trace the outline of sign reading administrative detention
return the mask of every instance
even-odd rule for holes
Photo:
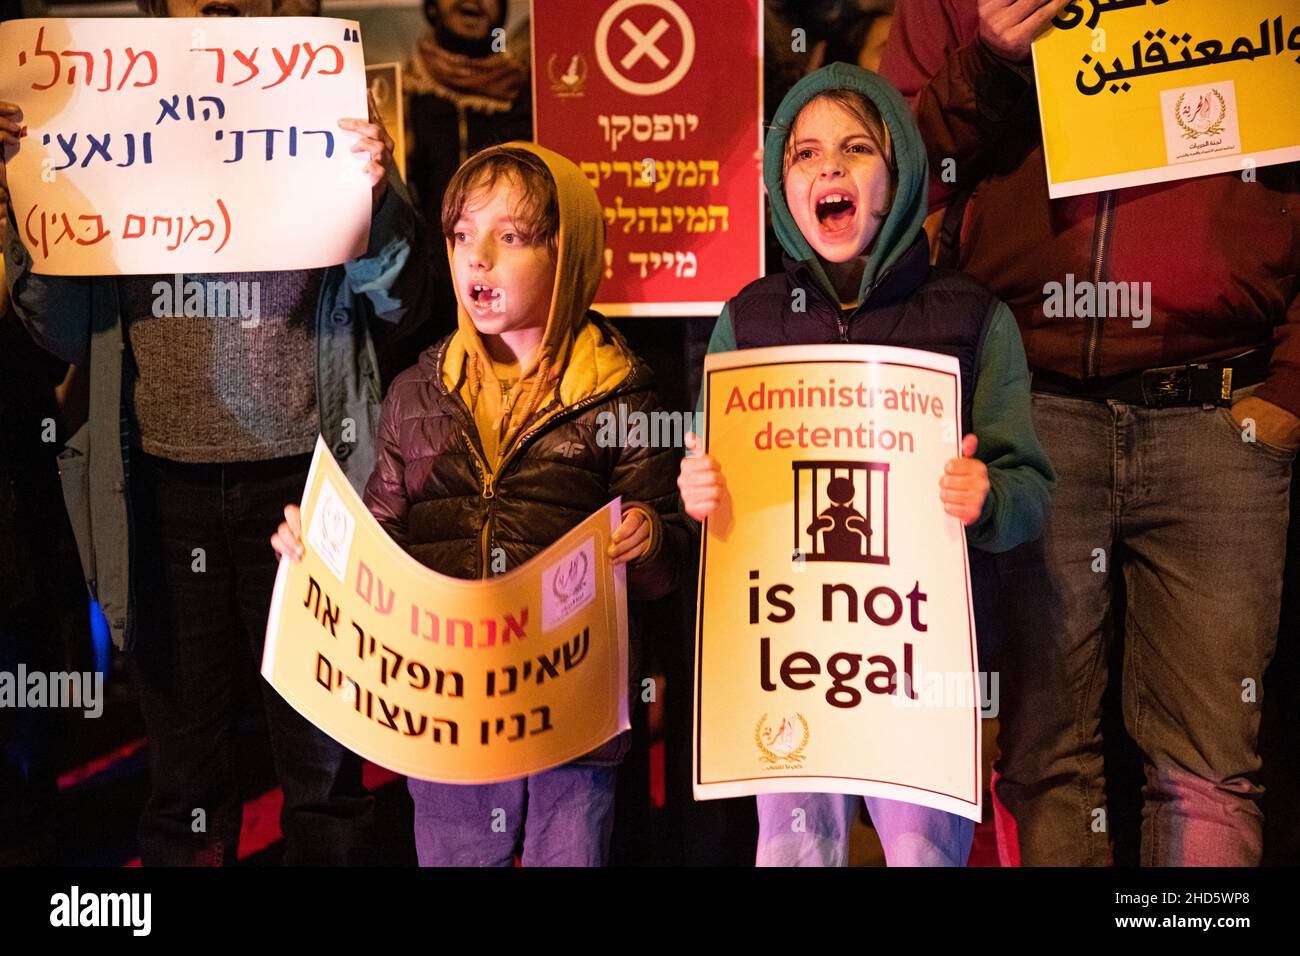
[[[269,616],[262,674],[286,700],[315,725],[361,756],[404,775],[443,782],[489,783],[528,775],[576,759],[628,728],[625,567],[612,565],[605,552],[620,520],[620,501],[613,501],[524,565],[488,580],[463,580],[436,574],[405,553],[370,515],[322,441],[318,441],[302,504],[304,556],[300,562],[281,560]]]
[[[1300,7],[1292,0],[1072,0],[1053,21],[1053,27],[1032,46],[1050,194],[1053,198],[1226,172],[1300,160],[1300,124],[1295,116],[1300,97]]]
[[[350,151],[359,136],[338,126],[340,118],[368,116],[360,29],[354,21],[310,17],[260,18],[28,19],[0,24],[0,96],[23,110],[21,146],[6,155],[13,214],[35,273],[64,276],[305,269],[338,264],[365,252],[370,221],[371,189],[361,171],[365,158]]]
[[[761,12],[759,0],[532,0],[533,99],[535,140],[577,162],[599,195],[606,221],[605,271],[594,308],[611,316],[715,315],[734,292],[763,273]]]
[[[720,463],[730,496],[704,524],[697,617],[694,790],[697,799],[802,791],[849,793],[903,800],[980,820],[981,778],[978,668],[964,527],[943,509],[938,489],[945,462],[960,454],[960,372],[955,358],[889,347],[837,345],[757,349],[709,355],[704,370],[705,450]]]

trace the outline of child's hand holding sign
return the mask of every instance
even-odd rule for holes
[[[947,513],[960,519],[964,525],[970,525],[980,516],[989,488],[988,472],[985,464],[973,457],[977,446],[977,437],[973,434],[968,434],[963,439],[961,447],[962,456],[951,459],[946,463],[944,475],[940,479],[940,497]]]

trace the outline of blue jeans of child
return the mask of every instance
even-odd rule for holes
[[[605,866],[612,829],[617,767],[571,763],[527,777],[496,784],[476,785],[443,784],[410,779],[407,786],[414,802],[416,850],[420,866],[511,866],[518,851],[524,866]]]
[[[1005,641],[991,667],[1000,672],[1000,755],[995,792],[1017,831],[998,833],[1003,849],[1017,841],[1022,865],[1105,865],[1108,841],[1101,727],[1102,694],[1109,680],[1108,657],[1115,634],[1123,633],[1123,706],[1125,725],[1145,759],[1141,861],[1146,865],[1256,865],[1262,852],[1258,745],[1262,678],[1277,642],[1293,452],[1245,440],[1227,408],[1194,406],[1154,409],[1117,402],[1096,402],[1034,393],[1034,426],[1059,476],[1053,511],[1040,539],[1000,556]],[[1121,578],[1126,599],[1122,608],[1114,608]],[[1009,817],[997,815],[1001,832]]]
[[[847,866],[850,827],[863,798],[856,795],[817,793],[782,793],[757,796],[759,828],[756,866]],[[865,798],[869,814],[882,844],[888,866],[965,866],[971,846],[975,823],[963,817],[922,806],[881,798]]]

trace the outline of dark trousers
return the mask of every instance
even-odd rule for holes
[[[141,854],[144,865],[230,865],[237,860],[242,808],[233,749],[240,677],[252,659],[260,664],[277,560],[268,540],[283,517],[284,504],[301,500],[310,457],[221,465],[190,465],[159,460],[137,452],[132,458],[131,491],[135,545],[134,587],[139,623],[132,664],[149,740],[152,788],[140,825]],[[361,783],[361,760],[304,719],[259,677],[277,777],[285,795],[280,819],[286,843],[285,864],[341,865],[351,861],[372,814],[372,799]]]

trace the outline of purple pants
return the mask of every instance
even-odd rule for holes
[[[420,866],[511,866],[518,853],[524,866],[605,866],[612,827],[617,767],[571,763],[541,773],[503,783],[480,785],[444,784],[408,779],[408,788],[414,802],[416,850]]]
[[[756,866],[847,866],[849,829],[863,798],[856,795],[817,793],[782,793],[757,796],[759,831]],[[904,802],[880,798],[865,798],[870,817],[884,848],[888,866],[965,866],[974,834],[974,822],[954,814]]]

